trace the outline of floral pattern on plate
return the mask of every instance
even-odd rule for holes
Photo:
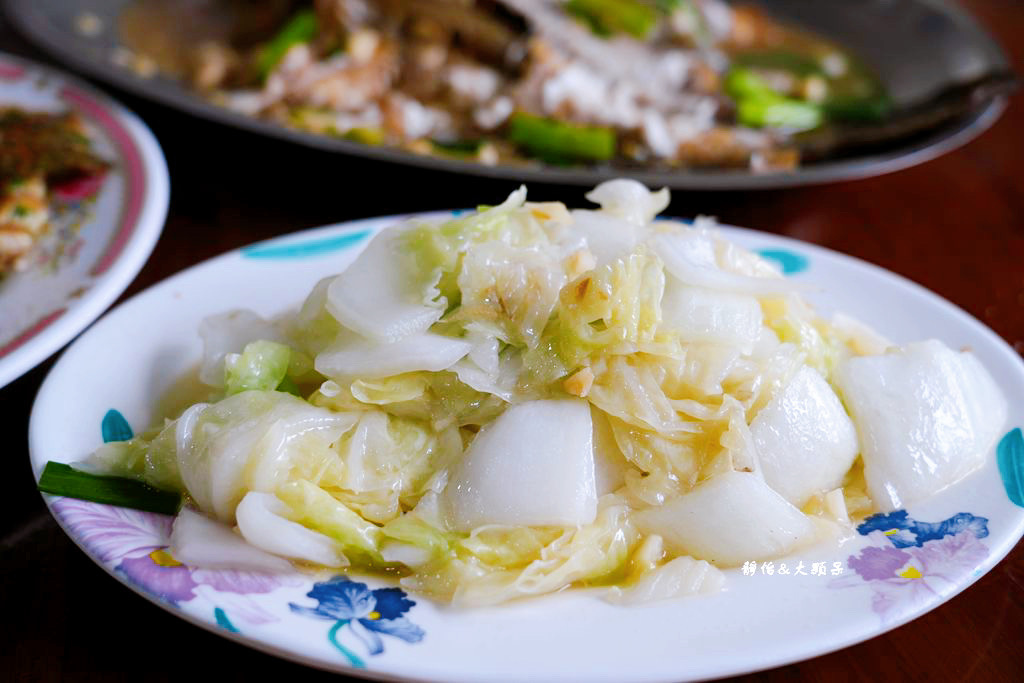
[[[280,620],[277,616],[247,596],[269,593],[280,587],[299,585],[304,581],[300,576],[285,576],[239,571],[191,568],[178,562],[168,550],[173,517],[68,498],[55,498],[52,507],[62,523],[87,550],[129,583],[147,593],[176,607],[199,598],[211,604],[219,622],[230,622],[227,615],[249,624],[262,624]]]
[[[309,580],[298,574],[282,575],[240,571],[193,568],[178,562],[168,550],[174,517],[170,516],[69,498],[55,498],[53,509],[66,528],[94,555],[130,584],[177,608],[200,597],[212,605],[214,621],[225,630],[240,633],[231,616],[253,625],[281,621],[280,617],[246,596],[270,593],[283,586],[301,586]],[[382,654],[384,646],[379,634],[389,635],[413,643],[423,640],[424,630],[404,616],[415,604],[401,588],[390,587],[371,589],[364,583],[337,576],[328,581],[315,583],[306,596],[317,600],[318,606],[310,607],[289,603],[292,613],[336,621],[328,633],[328,640],[355,668],[366,668],[361,658],[339,641],[338,632],[346,625],[371,655]],[[117,409],[108,409],[101,422],[100,430],[104,442],[129,440],[134,433],[130,424]]]
[[[291,609],[296,613],[317,618],[336,621],[327,634],[329,642],[343,654],[354,667],[364,668],[365,664],[357,655],[339,641],[338,635],[340,630],[347,625],[352,634],[362,643],[371,655],[381,654],[385,649],[380,634],[392,636],[410,643],[420,642],[425,634],[423,629],[404,616],[416,603],[408,598],[402,589],[394,587],[371,589],[364,583],[353,581],[343,576],[337,576],[328,581],[316,583],[307,596],[318,601],[316,608],[290,603]]]
[[[858,532],[870,539],[872,544],[857,554],[848,557],[847,564],[856,573],[831,582],[830,588],[848,588],[867,583],[873,590],[872,609],[885,622],[890,622],[929,600],[949,594],[976,572],[989,553],[989,548],[979,540],[989,536],[986,518],[963,512],[936,523],[918,521],[910,518],[906,510],[872,515],[857,527]]]

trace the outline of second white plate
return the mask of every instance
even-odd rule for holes
[[[33,252],[28,269],[0,278],[0,388],[50,356],[99,316],[125,290],[144,265],[162,230],[169,201],[169,177],[162,151],[149,129],[130,111],[76,78],[20,58],[0,53],[0,107],[17,107],[28,111],[77,112],[84,121],[95,153],[112,164],[100,186],[62,199],[62,213],[52,219],[49,232]]]

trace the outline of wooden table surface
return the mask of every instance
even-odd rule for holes
[[[1018,95],[995,127],[964,148],[913,169],[874,179],[794,190],[741,193],[674,193],[672,209],[675,214],[711,213],[728,222],[809,241],[856,256],[906,276],[954,302],[991,327],[1019,352],[1024,351],[1024,100]],[[11,466],[0,495],[0,678],[35,681],[185,681],[203,672],[219,682],[270,678],[338,681],[341,677],[309,669],[248,649],[188,624],[135,595],[94,564],[60,531],[35,489],[29,465],[26,432],[32,401],[54,358],[0,390],[0,412],[6,430],[0,452]],[[147,121],[166,151],[173,192],[166,226],[153,255],[121,300],[186,267],[230,249],[270,236],[343,220],[386,213],[447,208],[504,198],[511,183],[420,172],[300,149],[194,119],[119,92],[112,93]],[[949,603],[902,627],[851,648],[746,678],[759,680],[1024,681],[1024,546],[1019,545],[995,569]],[[973,0],[967,4],[1010,53],[1015,70],[1024,74],[1024,5],[1014,0]],[[1,24],[0,49],[48,61]],[[582,202],[582,188],[534,187],[530,196]]]

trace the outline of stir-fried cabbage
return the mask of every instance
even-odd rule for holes
[[[278,571],[282,561],[395,573],[404,586],[464,605],[492,604],[576,586],[612,586],[605,594],[614,602],[640,602],[716,590],[726,581],[721,569],[794,552],[850,525],[853,517],[922,497],[967,475],[983,462],[1005,413],[1005,401],[979,362],[934,342],[901,350],[851,317],[821,318],[799,296],[798,288],[759,256],[722,239],[708,218],[687,224],[654,219],[669,200],[631,180],[605,182],[588,196],[602,208],[570,211],[560,203],[529,203],[522,187],[499,205],[438,223],[414,219],[379,233],[346,271],[318,283],[300,307],[271,321],[241,309],[206,320],[200,330],[206,345],[200,375],[210,394],[171,421],[128,442],[107,444],[92,456],[92,466],[186,493],[190,506],[175,526],[172,550],[191,563]]]

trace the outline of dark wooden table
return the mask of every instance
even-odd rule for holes
[[[994,128],[961,150],[913,169],[879,178],[822,187],[758,193],[675,193],[672,210],[678,214],[712,213],[725,221],[806,240],[870,261],[915,280],[969,311],[1024,354],[1024,100],[1018,95]],[[0,494],[0,679],[33,681],[183,681],[208,676],[213,680],[341,680],[339,676],[308,669],[249,649],[192,626],[138,597],[91,562],[59,529],[36,492],[28,461],[27,424],[33,398],[52,364],[52,358],[0,391],[0,413],[5,428],[0,453],[9,465]],[[498,201],[512,188],[510,183],[419,172],[309,151],[202,122],[121,93],[112,93],[148,122],[165,150],[171,174],[172,196],[166,227],[153,255],[122,300],[186,267],[230,249],[278,234],[369,215],[462,206],[474,201]],[[948,604],[900,628],[845,650],[750,677],[762,680],[931,680],[1024,681],[1024,546],[1019,546],[996,568]],[[1024,6],[1016,0],[973,0],[967,4],[1008,50],[1017,73],[1024,73]],[[0,49],[48,60],[0,24]],[[531,197],[583,201],[581,188],[534,187]]]

